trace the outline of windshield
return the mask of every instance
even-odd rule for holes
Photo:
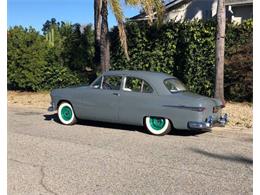
[[[186,91],[186,88],[184,84],[179,80],[175,78],[171,78],[164,80],[164,84],[169,91],[171,92]]]

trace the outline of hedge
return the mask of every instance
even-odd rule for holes
[[[68,66],[64,65],[61,55],[61,47],[50,47],[44,36],[40,35],[36,30],[30,27],[29,29],[17,26],[8,30],[8,49],[7,47],[8,62],[7,66],[8,86],[9,89],[15,89],[31,91],[47,90],[50,89],[78,84],[82,82],[86,82],[88,78],[85,78],[75,71],[71,70]]]
[[[118,70],[148,70],[168,73],[177,77],[184,82],[191,91],[208,96],[213,96],[215,75],[215,49],[216,21],[198,21],[172,22],[166,23],[159,27],[155,26],[149,26],[143,22],[127,22],[126,27],[128,42],[130,61],[125,60],[124,53],[120,45],[118,34],[118,30],[115,26],[110,32],[111,48],[111,69]],[[94,34],[90,24],[85,28],[84,33],[80,33],[80,24],[73,25],[64,23],[60,24],[55,21],[50,25],[47,21],[45,26],[52,27],[55,25],[55,39],[54,46],[49,44],[45,37],[30,27],[29,29],[18,26],[8,29],[8,84],[10,88],[34,91],[85,83],[93,79],[84,70],[86,66],[95,70],[96,68],[93,62],[94,56]],[[253,26],[253,20],[246,20],[241,25],[227,24],[226,34],[225,57],[225,98],[228,100],[241,101],[252,101],[253,88],[253,48],[252,44]]]
[[[115,26],[111,33],[111,59],[112,69],[117,70],[127,69],[130,70],[146,70],[164,72],[175,76],[184,82],[191,91],[204,95],[213,96],[214,92],[215,68],[215,49],[216,21],[197,21],[188,21],[175,23],[171,22],[164,24],[158,29],[155,25],[150,27],[146,23],[140,22],[129,22],[126,24],[130,61],[125,59],[118,37],[118,30]],[[252,40],[253,24],[252,20],[248,20],[239,25],[231,24],[227,24],[225,62],[225,96],[227,100],[244,101],[252,101]]]

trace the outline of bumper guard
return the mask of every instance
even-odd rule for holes
[[[188,127],[191,129],[208,129],[212,127],[221,126],[219,127],[224,127],[228,121],[228,116],[229,115],[225,114],[224,115],[220,117],[217,121],[213,121],[212,117],[211,116],[204,122],[198,122],[192,121],[188,122]]]

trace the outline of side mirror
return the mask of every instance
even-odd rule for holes
[[[93,88],[95,89],[97,89],[101,86],[97,85],[94,85]]]

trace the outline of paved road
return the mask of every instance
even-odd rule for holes
[[[158,137],[146,134],[138,127],[89,122],[85,122],[72,126],[64,126],[56,122],[57,116],[42,109],[8,107],[8,195],[37,195],[58,194],[62,195],[85,194],[252,194],[252,134],[249,130],[239,133],[237,131],[219,130],[208,132],[177,131],[169,135]]]

